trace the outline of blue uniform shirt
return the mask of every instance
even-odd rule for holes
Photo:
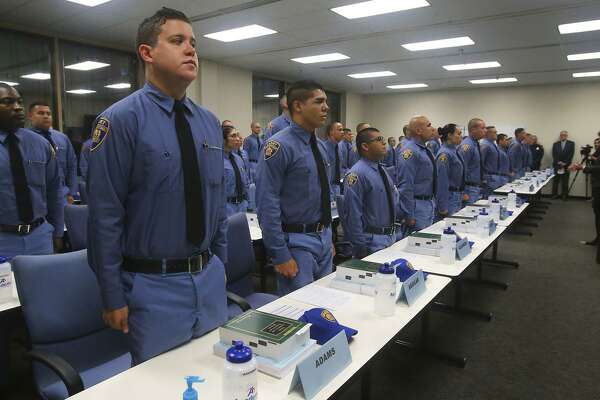
[[[64,220],[63,215],[64,199],[61,192],[62,188],[58,162],[54,151],[47,140],[31,130],[21,128],[16,134],[23,159],[24,167],[33,207],[33,220],[44,218],[54,227],[54,237],[62,237],[64,232]],[[7,138],[8,134],[0,130],[0,224],[13,225],[27,224],[33,221],[23,221],[19,219],[11,169]]]
[[[484,173],[490,175],[500,175],[500,151],[495,143],[486,138],[482,140],[481,147],[481,152],[482,160],[484,168]]]
[[[434,156],[436,156],[441,147],[440,141],[437,139],[430,139],[426,144],[427,148],[431,151]]]
[[[396,167],[398,163],[398,154],[396,151],[395,147],[391,147],[387,144],[387,152],[386,156],[383,161],[383,164],[388,167]]]
[[[84,179],[87,175],[89,160],[90,148],[92,144],[92,140],[91,139],[87,139],[82,145],[80,153],[79,162],[79,170],[81,175]]]
[[[523,165],[522,167],[524,171],[530,171],[531,169],[531,164],[533,160],[531,149],[531,148],[528,144],[522,143],[521,145],[523,150],[522,151],[524,156],[523,157]]]
[[[400,194],[400,200],[410,219],[415,219],[415,196],[433,196],[435,191],[435,175],[437,174],[436,167],[432,159],[433,157],[425,145],[418,139],[405,139],[398,163],[397,174],[396,174],[398,182],[397,186]]]
[[[244,139],[243,148],[247,153],[250,162],[257,163],[260,156],[260,152],[263,142],[263,140],[257,135],[252,133]]]
[[[53,129],[50,129],[47,133],[40,129],[31,129],[45,138],[45,135],[49,133],[52,140],[55,146],[56,157],[59,165],[59,172],[62,186],[63,196],[69,195],[74,196],[78,193],[77,168],[77,158],[73,147],[68,137],[63,133]]]
[[[241,158],[242,162],[242,166],[244,170],[243,172],[244,173],[249,184],[252,181],[250,171],[250,163],[248,153],[242,148],[238,149],[240,150],[234,152],[237,156]]]
[[[236,181],[235,172],[227,153],[223,152],[224,167],[225,187],[225,193],[227,198],[236,197]],[[242,158],[237,154],[233,153],[233,156],[237,166],[238,166],[240,172],[242,183],[242,191],[243,195],[247,200],[248,196],[248,188],[249,184],[247,170],[245,166]]]
[[[332,188],[332,192],[333,194],[334,185],[338,184],[338,188],[339,187],[344,176],[343,161],[339,144],[342,142],[336,143],[328,139],[321,141],[321,142],[326,152],[327,157],[327,161],[329,165],[329,170],[328,174],[330,177],[330,184]],[[335,161],[336,157],[335,155],[337,151],[339,159],[339,175],[340,181],[336,182],[335,180],[336,176],[336,168]]]
[[[510,164],[509,157],[505,148],[499,147],[500,161],[500,174],[501,174],[508,177],[510,170]]]
[[[481,184],[481,157],[477,143],[471,136],[467,136],[462,140],[459,150],[458,150],[465,164],[466,174],[466,184],[470,186],[477,186]]]
[[[286,236],[282,229],[282,223],[289,224],[310,224],[319,222],[321,218],[321,189],[317,167],[309,142],[311,133],[293,122],[290,126],[272,137],[263,147],[263,155],[259,160],[256,177],[256,198],[259,222],[261,227],[265,246],[275,265],[289,261],[292,257],[286,242]],[[323,160],[328,160],[323,147],[319,146]]]
[[[271,129],[270,127],[265,134],[265,141],[266,141],[279,132],[284,129],[290,126],[291,122],[290,116],[285,113],[282,114],[270,122]]]
[[[510,161],[510,168],[511,172],[515,173],[519,173],[523,170],[523,166],[525,157],[523,145],[515,139],[510,145],[508,149],[508,154]]]
[[[343,162],[343,169],[347,172],[358,160],[358,155],[352,143],[342,139],[342,142],[340,142],[341,154]]]
[[[436,195],[436,202],[437,208],[441,213],[449,211],[449,203],[451,191],[460,191],[464,190],[465,182],[465,172],[464,163],[456,149],[455,145],[444,144],[440,149],[437,155],[436,162],[438,176]]]
[[[186,210],[180,148],[175,130],[174,100],[147,82],[144,87],[111,106],[99,116],[93,136],[88,174],[89,209],[88,232],[88,258],[99,279],[105,309],[123,308],[126,304],[121,281],[121,265],[124,256],[140,259],[180,259],[189,257],[209,249],[225,263],[227,259],[222,130],[219,121],[213,114],[186,98],[183,102],[196,147],[202,183],[205,240],[197,246],[190,244],[186,237]]]

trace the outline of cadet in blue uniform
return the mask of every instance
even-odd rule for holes
[[[232,151],[241,158],[245,176],[248,183],[252,183],[253,181],[251,177],[250,170],[250,165],[248,153],[242,148],[243,144],[241,136],[237,130],[232,126],[236,133],[236,138],[233,149]]]
[[[280,100],[280,106],[282,110],[282,114],[273,120],[269,123],[268,128],[265,133],[265,141],[280,131],[290,126],[291,120],[290,113],[288,107],[287,97],[283,96]]]
[[[397,167],[397,152],[395,151],[396,145],[396,141],[394,137],[389,137],[387,141],[388,143],[386,150],[386,155],[383,161],[383,164],[387,167]]]
[[[345,230],[345,238],[351,242],[354,258],[363,258],[375,252],[391,245],[397,240],[395,220],[404,218],[406,213],[400,208],[399,195],[391,177],[381,163],[386,154],[386,147],[384,138],[376,128],[365,128],[357,136],[357,147],[362,157],[351,169],[344,179],[345,206],[341,213],[342,225]]]
[[[248,176],[242,158],[234,152],[239,138],[239,133],[233,127],[226,127],[222,129],[223,133],[224,150],[223,157],[224,163],[226,206],[226,213],[227,217],[240,212],[245,213],[248,207]]]
[[[523,161],[523,172],[530,172],[533,161],[533,157],[531,149],[531,145],[533,142],[531,133],[526,133],[522,142],[524,158]]]
[[[466,172],[465,192],[469,197],[468,204],[472,204],[480,199],[482,195],[481,188],[485,183],[483,177],[483,170],[480,145],[479,140],[483,138],[485,134],[485,122],[481,119],[475,118],[470,120],[468,124],[469,136],[463,139],[459,149],[459,152],[465,164]]]
[[[251,127],[251,134],[245,138],[243,144],[243,148],[248,155],[249,167],[250,172],[251,182],[255,182],[255,176],[257,164],[260,156],[260,152],[262,147],[263,141],[260,137],[261,129],[261,125],[257,122],[252,122]]]
[[[510,171],[513,176],[513,179],[521,178],[524,174],[523,166],[525,162],[526,155],[524,149],[523,141],[526,133],[524,128],[517,128],[515,131],[515,139],[510,145],[508,149],[508,153],[510,161]]]
[[[343,124],[336,122],[326,126],[325,130],[327,137],[325,140],[321,141],[325,149],[330,170],[328,175],[332,178],[330,184],[331,188],[332,200],[335,201],[337,195],[342,194],[342,179],[345,174],[343,169],[340,144],[343,139]]]
[[[34,132],[23,128],[25,118],[22,99],[17,90],[1,82],[0,84],[0,255],[11,257],[19,255],[34,255],[53,254],[53,248],[58,251],[62,249],[62,238],[64,230],[63,209],[63,201],[59,169],[55,153],[48,141]]]
[[[146,84],[139,90],[111,106],[98,117],[93,135],[88,174],[89,208],[88,233],[88,259],[98,278],[105,310],[104,319],[111,327],[128,333],[134,365],[139,363],[216,328],[228,320],[224,263],[227,255],[222,131],[218,120],[214,115],[185,96],[186,87],[197,77],[198,63],[192,26],[184,13],[163,7],[140,24],[137,40],[138,55],[145,65]]]
[[[326,93],[318,83],[310,81],[300,81],[292,85],[287,92],[290,113],[293,121],[289,128],[283,130],[266,142],[263,151],[264,156],[259,160],[257,172],[257,195],[258,217],[268,255],[271,257],[277,273],[278,289],[280,294],[284,295],[332,272],[332,247],[330,186],[324,149],[318,145],[315,130],[325,124],[328,110]]]
[[[464,163],[460,155],[457,151],[457,146],[461,143],[462,137],[462,130],[455,124],[447,124],[445,127],[437,129],[443,144],[436,157],[437,173],[436,206],[439,217],[444,218],[449,215],[452,215],[461,209],[463,201],[469,200],[464,192],[465,184],[465,168]]]
[[[507,135],[503,134],[499,134],[497,140],[498,148],[500,151],[500,166],[501,182],[503,186],[510,181],[510,162],[507,151],[509,144],[508,140]]]
[[[433,224],[435,213],[435,205],[434,198],[436,185],[437,173],[434,157],[424,144],[433,136],[433,128],[428,118],[424,116],[419,116],[411,119],[408,126],[408,131],[410,135],[410,139],[404,141],[403,149],[399,160],[397,172],[397,185],[400,196],[400,200],[407,213],[406,224],[409,230],[421,230]]]
[[[441,147],[440,138],[438,131],[439,129],[435,131],[434,135],[426,144],[427,148],[431,151],[434,156],[436,156]]]
[[[49,105],[43,102],[36,101],[30,104],[29,109],[29,116],[32,126],[32,130],[44,137],[51,145],[55,151],[58,163],[61,182],[61,189],[64,200],[70,204],[74,203],[74,197],[78,192],[77,167],[77,158],[72,145],[68,137],[63,133],[56,130],[52,129],[52,114]]]
[[[500,151],[496,143],[497,137],[497,128],[490,126],[486,128],[485,138],[481,142],[481,154],[484,171],[485,191],[486,189],[485,197],[489,196],[495,189],[497,189],[503,185],[502,173],[500,170],[500,158],[501,156]]]

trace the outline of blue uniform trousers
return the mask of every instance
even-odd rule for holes
[[[183,273],[163,275],[122,272],[122,281],[129,310],[129,337],[132,359],[132,365],[136,365],[218,327],[227,322],[228,316],[225,282],[225,272],[223,264],[219,258],[213,255],[211,259],[201,272],[195,274]]]
[[[397,233],[393,235],[366,234],[368,235],[367,244],[367,248],[368,256],[378,251],[388,247],[392,245],[397,239]]]
[[[229,217],[235,214],[240,213],[244,213],[247,211],[248,207],[248,202],[249,201],[245,200],[239,204],[235,204],[227,202],[226,205],[226,216]]]
[[[486,183],[487,181],[486,190],[486,198],[491,194],[493,193],[495,189],[497,189],[503,185],[502,175],[485,175]]]
[[[415,210],[414,214],[416,222],[415,227],[414,225],[413,230],[417,231],[426,228],[430,226],[434,223],[434,219],[436,214],[435,206],[435,202],[432,200],[421,200],[415,199]]]
[[[452,215],[462,209],[463,205],[463,192],[450,192],[448,204],[448,215]]]
[[[280,274],[277,274],[278,288],[279,295],[282,296],[307,285],[331,273],[333,256],[332,249],[332,235],[331,228],[327,228],[322,233],[285,233],[286,241],[292,257],[296,261],[298,268],[298,273],[294,278],[290,279]]]
[[[469,200],[465,203],[469,204],[473,204],[481,198],[481,188],[478,186],[473,186],[467,185],[465,188],[465,193],[469,196]]]
[[[0,232],[0,256],[13,257],[19,255],[42,255],[53,254],[54,250],[52,236],[55,228],[47,222],[45,222],[28,235],[21,235],[13,233],[8,233]]]
[[[250,182],[255,182],[256,171],[258,163],[256,162],[249,161],[249,168]]]

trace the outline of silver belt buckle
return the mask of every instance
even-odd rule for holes
[[[317,225],[317,230],[316,228],[317,233],[322,233],[324,231],[325,227],[325,225],[319,222]]]
[[[201,272],[203,268],[202,256],[201,254],[195,257],[188,257],[188,273],[191,274],[197,273]],[[197,257],[199,264],[199,269],[196,271],[192,272],[192,269],[191,264],[193,259],[196,259]]]
[[[31,231],[31,225],[18,225],[17,233],[22,234],[20,235],[25,235],[30,233]],[[26,230],[22,230],[25,226]]]

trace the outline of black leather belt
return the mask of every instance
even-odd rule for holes
[[[432,200],[433,198],[433,196],[414,196],[414,199],[419,200]]]
[[[487,175],[496,176],[502,176],[502,174],[496,173],[486,173]]]
[[[330,224],[324,224],[320,223],[306,224],[282,224],[282,228],[283,232],[288,233],[320,233],[324,231]]]
[[[14,225],[8,225],[0,224],[0,230],[1,232],[18,234],[24,236],[28,235],[45,222],[45,218],[40,218],[28,224]]]
[[[257,163],[259,161],[254,159],[249,159],[250,163],[251,162]]]
[[[163,260],[139,259],[134,259],[126,257],[123,258],[122,268],[126,271],[134,273],[156,274],[189,273],[196,273],[201,272],[204,267],[208,264],[212,255],[208,250],[196,256],[183,259],[177,259],[165,260],[164,265],[163,264]]]
[[[233,204],[239,204],[248,199],[244,196],[240,197],[231,197],[227,198],[227,202]]]
[[[391,235],[396,233],[396,228],[395,226],[389,227],[372,227],[368,226],[370,227],[366,227],[365,231],[370,234],[387,235]]]
[[[481,183],[479,182],[465,182],[466,187],[467,186],[480,187]]]
[[[463,192],[464,190],[464,186],[463,188],[459,187],[456,187],[450,186],[449,189],[450,192]]]

